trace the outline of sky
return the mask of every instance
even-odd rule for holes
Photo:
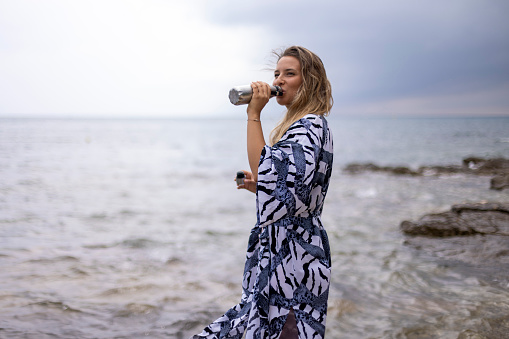
[[[227,94],[231,87],[260,80],[272,83],[275,63],[272,51],[294,45],[301,45],[316,53],[323,60],[333,89],[334,105],[331,114],[338,116],[509,116],[509,0],[300,0],[258,1],[194,0],[182,1],[160,0],[0,0],[0,116],[29,117],[173,117],[178,116],[211,117],[236,116],[245,113],[245,107],[231,105]],[[277,114],[285,110],[272,99],[264,113]]]

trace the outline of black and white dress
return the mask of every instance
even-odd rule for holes
[[[262,151],[258,170],[257,197],[257,223],[252,230],[249,239],[242,286],[243,290],[241,302],[233,307],[193,338],[230,338],[241,339],[246,331],[245,339],[260,338],[278,338],[282,330],[290,310],[294,312],[300,339],[324,338],[331,263],[328,238],[321,222],[321,214],[331,175],[333,159],[333,141],[326,119],[321,116],[309,114],[293,124],[279,141],[271,147],[265,146]]]

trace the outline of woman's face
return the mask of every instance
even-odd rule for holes
[[[277,96],[276,99],[279,104],[289,107],[293,101],[303,81],[300,63],[298,59],[292,56],[283,56],[278,62],[274,73],[275,77],[273,85],[282,87],[283,96]]]

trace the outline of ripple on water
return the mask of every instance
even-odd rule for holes
[[[123,318],[136,317],[138,320],[140,316],[147,317],[147,316],[155,318],[159,316],[159,307],[153,305],[147,304],[132,303],[128,303],[114,313],[114,317]]]
[[[152,291],[159,290],[162,288],[158,285],[152,284],[139,284],[141,285],[136,285],[120,287],[111,288],[99,293],[98,296],[101,297],[125,297],[129,295],[138,295],[142,293],[148,293]]]
[[[28,304],[27,307],[29,307],[33,309],[39,309],[44,312],[50,310],[55,311],[59,311],[65,313],[83,313],[82,311],[76,308],[74,308],[65,303],[60,301],[43,300],[34,303]]]
[[[119,245],[123,247],[137,249],[141,249],[158,247],[164,245],[164,243],[150,239],[146,238],[130,238],[132,239],[128,239],[124,240],[117,245]]]
[[[77,258],[73,256],[67,255],[63,256],[60,256],[48,258],[41,258],[31,259],[26,261],[27,263],[42,264],[67,263],[65,262],[70,263],[77,262],[81,261]]]

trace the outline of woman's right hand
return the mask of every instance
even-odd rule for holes
[[[242,170],[242,173],[243,171],[245,175],[244,184],[239,185],[238,184],[237,189],[245,189],[250,191],[254,193],[256,193],[256,189],[257,183],[253,178],[253,177],[252,173],[248,171]]]
[[[259,81],[251,83],[252,90],[253,92],[251,100],[248,105],[247,109],[248,117],[250,118],[259,119],[262,111],[265,106],[268,102],[271,96],[271,92],[270,85],[262,81]]]

